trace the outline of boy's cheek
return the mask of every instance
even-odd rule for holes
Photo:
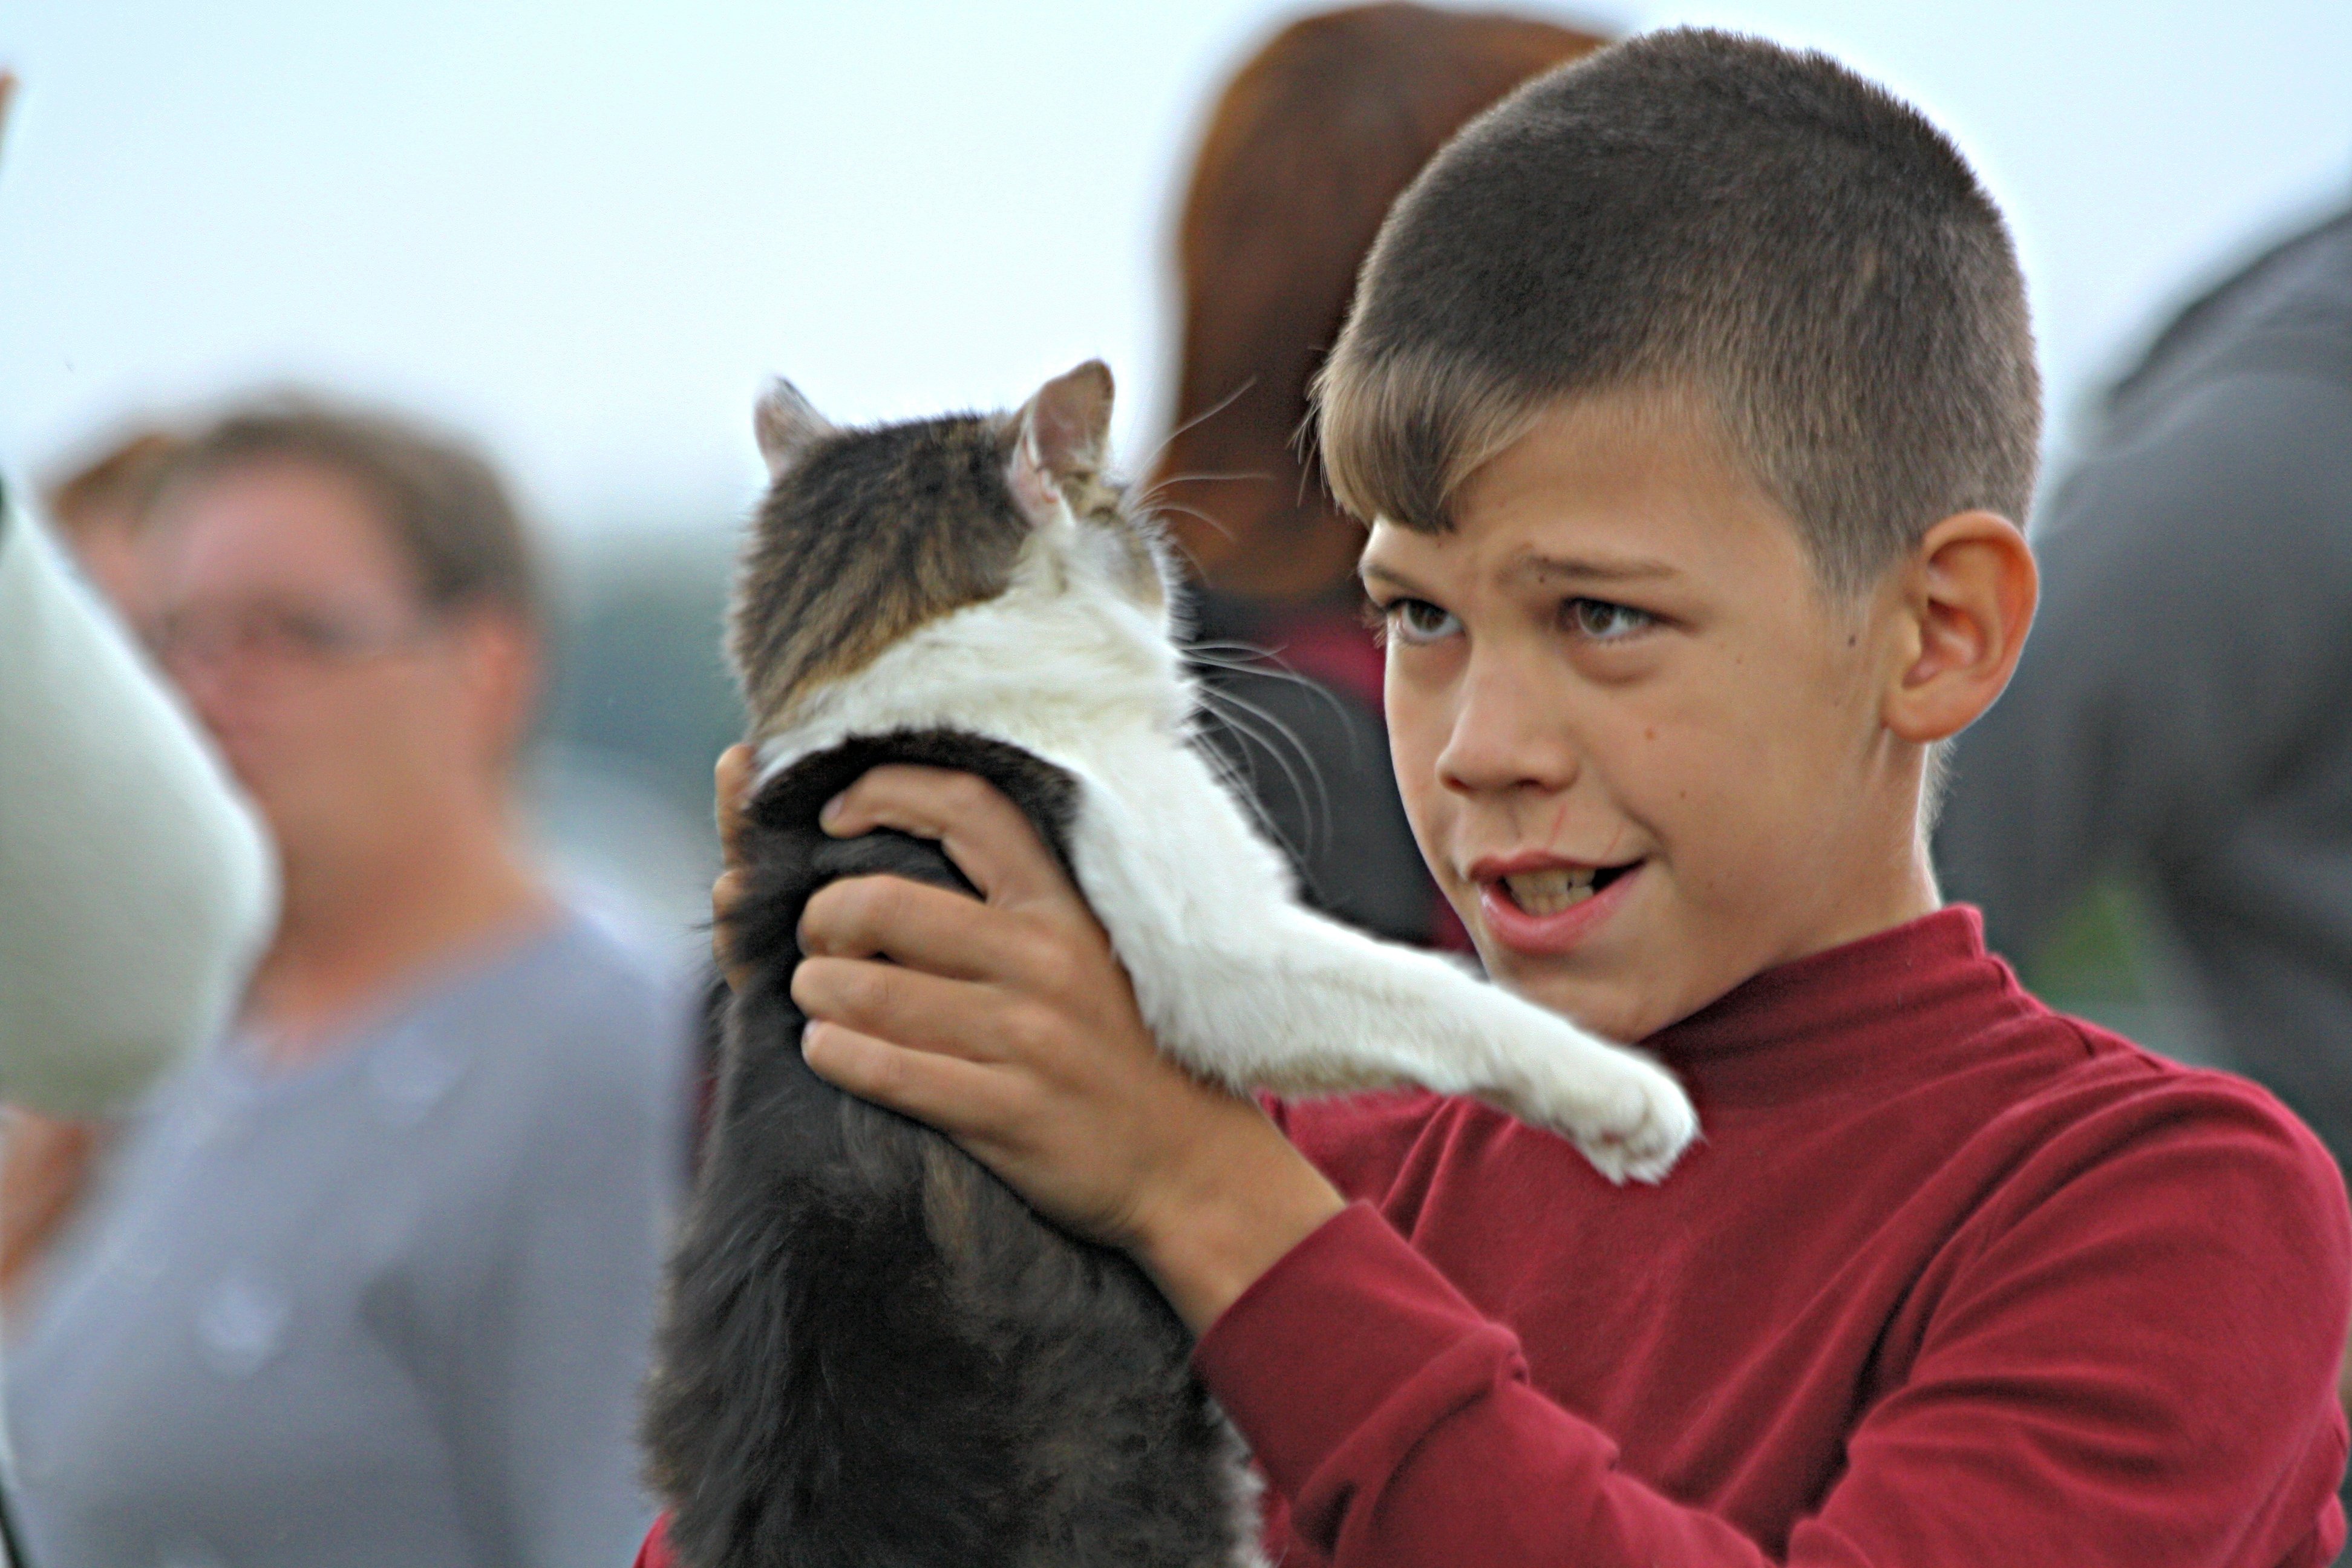
[[[1456,802],[1436,781],[1433,763],[1417,758],[1402,737],[1391,729],[1391,758],[1402,804],[1418,847],[1441,889],[1467,921],[1451,868],[1448,850],[1457,819]]]

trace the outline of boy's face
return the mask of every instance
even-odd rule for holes
[[[1711,423],[1668,399],[1628,394],[1570,399],[1475,475],[1457,501],[1454,531],[1433,536],[1376,524],[1362,562],[1365,583],[1387,619],[1386,709],[1399,783],[1423,853],[1498,981],[1602,1034],[1635,1040],[1690,1014],[1763,969],[1881,930],[1935,906],[1934,888],[1916,843],[1919,756],[1880,723],[1881,694],[1900,671],[1899,595],[1841,605],[1822,591],[1790,520],[1714,437]]]

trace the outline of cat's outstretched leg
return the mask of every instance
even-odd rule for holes
[[[1696,1113],[1675,1080],[1653,1060],[1586,1034],[1567,1021],[1470,976],[1433,955],[1381,944],[1300,910],[1285,906],[1267,923],[1268,945],[1239,952],[1215,942],[1193,950],[1199,985],[1181,996],[1140,998],[1166,1048],[1194,1069],[1231,1084],[1296,1095],[1339,1092],[1407,1084],[1477,1098],[1519,1119],[1569,1137],[1611,1180],[1663,1177],[1696,1131]]]
[[[1144,1016],[1165,1049],[1199,1074],[1235,1088],[1307,1095],[1412,1084],[1480,1099],[1522,1120],[1569,1137],[1612,1180],[1661,1178],[1696,1132],[1696,1117],[1678,1083],[1652,1059],[1606,1042],[1428,953],[1375,941],[1307,910],[1291,894],[1284,867],[1198,760],[1188,756],[1148,780],[1086,780],[1071,848],[1079,881],[1129,971]]]

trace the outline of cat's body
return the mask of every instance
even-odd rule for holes
[[[1255,1560],[1239,1447],[1187,1370],[1188,1336],[1127,1259],[1066,1237],[939,1135],[824,1087],[801,1063],[790,985],[800,907],[824,880],[881,869],[963,887],[937,848],[893,835],[838,844],[814,826],[821,804],[878,762],[921,761],[978,773],[1011,795],[1066,867],[1111,938],[1157,1040],[1195,1073],[1233,1087],[1304,1095],[1410,1083],[1478,1097],[1576,1139],[1612,1176],[1660,1174],[1694,1131],[1688,1104],[1664,1073],[1425,954],[1379,944],[1304,910],[1285,866],[1189,740],[1192,700],[1169,627],[1154,549],[1098,475],[1110,386],[1098,364],[1051,383],[1021,414],[837,434],[787,392],[762,405],[761,434],[776,475],[739,594],[734,649],[756,712],[761,763],[742,838],[752,882],[737,919],[738,952],[753,979],[732,1008],[714,1141],[677,1257],[647,1426],[656,1482],[672,1507],[672,1544],[690,1568],[1003,1564],[1010,1568],[1232,1568]]]

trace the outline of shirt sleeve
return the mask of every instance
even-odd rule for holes
[[[1847,1441],[1848,1468],[1775,1555],[1724,1519],[1678,1502],[1622,1468],[1611,1436],[1537,1391],[1514,1333],[1479,1312],[1370,1208],[1358,1204],[1318,1230],[1245,1293],[1199,1344],[1196,1365],[1292,1508],[1292,1529],[1339,1568],[1438,1568],[1442,1565],[1727,1568],[1929,1568],[1996,1562],[2020,1568],[2184,1568],[2327,1563],[2343,1533],[2331,1493],[2345,1454],[2333,1381],[2351,1296],[2352,1239],[2335,1169],[2307,1135],[2267,1113],[2189,1117],[1999,1222],[1922,1296],[1933,1300],[1908,1376],[1862,1415]],[[2033,1156],[2081,1166],[2083,1138]]]
[[[274,863],[259,830],[194,730],[116,623],[75,577],[42,528],[0,503],[0,1096],[56,1115],[87,1114],[116,1107],[222,1025],[275,915]]]
[[[2352,700],[2352,637],[2345,634],[2352,594],[2352,385],[2317,374],[2252,369],[2213,377],[2180,394],[2165,414],[2082,467],[2059,492],[2034,534],[2043,588],[2040,611],[2009,690],[1959,741],[1936,847],[1948,894],[1982,906],[1990,947],[2029,960],[2096,875],[2114,865],[2137,862],[2161,878],[2194,878],[2263,791],[2326,748]]]

